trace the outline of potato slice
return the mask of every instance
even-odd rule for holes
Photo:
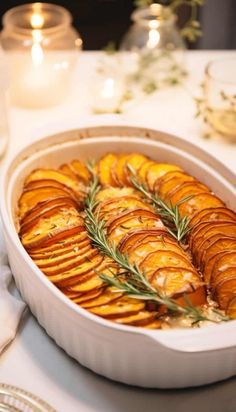
[[[79,243],[75,242],[74,244],[69,245],[66,247],[62,245],[61,246],[60,248],[56,249],[49,250],[47,251],[34,250],[30,252],[31,257],[35,260],[38,259],[54,259],[54,258],[63,256],[69,253],[80,253],[82,249],[92,244],[89,238],[88,238],[83,241]]]
[[[179,267],[165,267],[155,271],[149,280],[151,284],[156,290],[169,297],[173,297],[178,295],[195,291],[199,287],[203,285],[203,283],[198,275],[196,271],[183,268]]]
[[[144,240],[143,242],[133,245],[128,251],[129,260],[131,263],[135,263],[139,265],[140,263],[148,254],[152,252],[164,250],[165,251],[172,251],[177,253],[188,259],[188,257],[186,253],[179,247],[177,243],[175,244],[170,242],[168,243],[161,240],[157,241]]]
[[[187,216],[191,218],[197,213],[202,210],[206,208],[220,207],[224,207],[225,206],[222,200],[221,200],[215,196],[209,193],[202,193],[192,197],[188,200],[184,202],[179,206],[179,210],[181,217]]]
[[[125,196],[136,195],[137,191],[135,189],[131,188],[120,188],[110,187],[99,191],[99,192],[96,197],[96,200],[100,203],[110,199],[115,198],[121,197],[121,198]]]
[[[34,189],[27,191],[23,192],[19,200],[18,205],[19,209],[18,210],[19,219],[22,220],[25,215],[31,211],[34,207],[47,201],[59,198],[66,198],[68,197],[68,193],[62,189],[50,187],[45,188],[41,187],[43,188]]]
[[[178,184],[177,188],[173,191],[173,190],[169,192],[168,193],[165,197],[165,201],[173,205],[175,205],[181,201],[185,198],[189,196],[196,195],[202,193],[210,193],[210,190],[205,186],[199,183],[192,182],[190,183],[185,183],[179,186]]]
[[[228,308],[229,303],[232,299],[236,297],[236,275],[235,278],[234,278],[223,280],[218,284],[216,288],[214,293],[214,297],[217,301],[219,303],[219,307],[224,310]]]
[[[219,234],[223,236],[227,236],[234,237],[236,236],[236,223],[234,222],[226,222],[220,221],[222,222],[215,222],[214,226],[212,223],[206,224],[206,226],[201,229],[195,237],[191,241],[189,244],[191,248],[193,255],[198,248],[198,250],[202,250],[203,246],[203,242],[207,239],[209,239],[213,236]]]
[[[47,242],[47,245],[44,245],[37,248],[31,248],[30,250],[30,254],[56,253],[59,251],[64,250],[64,248],[73,247],[78,243],[79,245],[88,240],[88,237],[87,232],[84,227],[80,230],[76,227],[72,229],[70,229],[64,233],[64,238],[54,240],[51,242]]]
[[[205,277],[205,272],[208,276],[209,280],[211,280],[212,275],[216,280],[218,273],[219,273],[233,267],[236,267],[236,252],[234,251],[230,252],[221,252],[217,255],[217,259],[214,260],[214,265],[212,271],[209,273],[205,271],[204,274]]]
[[[197,182],[197,180],[192,176],[182,171],[172,171],[165,174],[161,179],[157,180],[157,181],[154,186],[154,191],[158,193],[162,198],[166,197],[168,193],[172,190],[185,183],[193,182]]]
[[[78,281],[76,278],[74,284],[70,285],[69,284],[68,290],[73,291],[84,293],[87,293],[94,290],[95,289],[99,288],[104,287],[104,283],[103,281],[98,274],[99,272],[108,276],[112,276],[112,273],[116,273],[117,272],[117,268],[114,264],[110,263],[109,265],[105,259],[95,268],[96,272],[92,269],[87,275],[82,277],[83,278]]]
[[[138,314],[128,316],[126,317],[124,316],[120,318],[115,318],[112,320],[119,324],[129,325],[143,327],[147,326],[151,324],[154,324],[155,320],[156,320],[157,314],[156,312],[151,312],[143,310],[136,313]],[[156,327],[161,324],[160,320],[159,323],[156,323]]]
[[[139,313],[140,311],[145,309],[145,303],[136,299],[134,299],[124,296],[123,296],[117,300],[113,303],[96,307],[94,308],[90,308],[90,312],[91,312],[99,316],[105,317],[108,318],[115,318],[123,316],[127,317],[133,314]]]
[[[84,252],[84,254],[79,255],[72,257],[69,259],[61,260],[63,261],[54,264],[47,261],[47,265],[46,267],[46,263],[44,263],[37,266],[42,270],[45,275],[50,276],[58,275],[64,273],[64,272],[79,266],[80,265],[84,263],[88,263],[92,261],[93,257],[98,255],[98,251],[89,247]]]
[[[88,169],[84,163],[78,160],[73,160],[69,165],[69,166],[72,171],[77,177],[77,179],[82,180],[87,185],[89,184],[91,177],[91,175]]]
[[[122,214],[108,221],[107,222],[106,227],[107,225],[107,233],[108,235],[116,228],[121,225],[123,225],[129,221],[134,220],[132,219],[137,219],[140,225],[141,226],[145,226],[147,221],[150,220],[154,222],[157,222],[157,226],[161,229],[164,229],[164,225],[160,219],[156,214],[151,211],[142,209],[135,209],[130,211],[122,213]]]
[[[70,198],[75,200],[76,202],[78,199],[78,197],[74,190],[67,186],[55,180],[49,179],[43,179],[39,180],[35,180],[31,181],[24,186],[24,193],[33,189],[46,188],[56,188],[61,189],[67,193],[67,196],[70,196]]]
[[[62,292],[66,294],[74,303],[79,304],[89,301],[92,299],[99,297],[103,292],[104,288],[96,288],[86,293],[76,292],[68,292],[66,289],[62,290]],[[74,293],[74,297],[73,294],[73,293]]]
[[[226,313],[230,318],[235,319],[236,319],[236,296],[233,296],[228,302],[226,310]]]
[[[103,261],[103,257],[98,254],[96,254],[92,257],[91,257],[89,261],[85,261],[77,265],[73,265],[73,267],[61,273],[57,274],[47,275],[48,279],[60,287],[65,287],[74,286],[77,282],[79,283],[80,278],[89,273],[93,274],[94,269],[96,269]],[[77,289],[73,289],[71,290],[75,290]]]
[[[138,175],[140,181],[145,184],[147,185],[147,183],[146,176],[148,171],[150,167],[156,164],[154,161],[150,160],[146,160],[145,162],[141,164],[141,165],[137,171],[137,175]]]
[[[49,243],[60,239],[66,236],[68,231],[76,228],[77,232],[84,230],[84,223],[82,218],[77,214],[73,213],[73,210],[67,209],[58,212],[52,216],[47,218],[43,218],[27,232],[22,235],[21,240],[22,244],[26,249],[37,248],[40,246],[45,246]]]
[[[112,170],[112,176],[115,181],[119,187],[125,187],[130,186],[129,180],[127,179],[125,171],[125,167],[128,160],[130,156],[130,154],[122,154],[117,156],[117,160],[115,164],[113,166],[111,170]]]
[[[131,174],[129,169],[128,166],[130,166],[135,172],[135,174],[138,170],[148,159],[147,157],[141,154],[137,153],[132,153],[128,158],[124,167],[124,173],[128,182],[129,182],[129,185],[132,186],[132,183],[130,178]]]
[[[154,240],[162,239],[164,242],[167,238],[169,240],[173,239],[168,232],[164,229],[160,230],[161,229],[154,229],[156,228],[150,229],[139,229],[133,230],[127,233],[124,238],[123,237],[119,243],[118,247],[121,252],[124,253],[128,251],[129,247],[132,247],[137,241],[145,239],[148,236],[153,236]]]
[[[148,186],[151,191],[154,191],[154,186],[157,181],[164,176],[170,172],[182,171],[182,169],[176,165],[159,163],[155,163],[154,165],[150,165],[150,166],[146,174],[146,179]]]
[[[218,208],[212,208],[204,209],[196,214],[195,215],[191,220],[190,219],[189,225],[191,228],[200,223],[205,222],[221,220],[229,220],[236,221],[236,213],[231,210],[225,207],[220,207]]]
[[[109,212],[113,212],[117,215],[116,210],[122,210],[127,212],[136,209],[140,209],[154,211],[153,207],[140,198],[135,196],[125,196],[121,198],[115,198],[98,205],[97,210],[99,210],[100,216],[102,218],[104,217],[106,221],[107,219],[107,213]]]
[[[96,250],[91,247],[91,244],[88,244],[82,249],[78,251],[76,248],[72,249],[71,251],[67,253],[62,255],[58,255],[54,256],[52,255],[49,257],[41,259],[36,259],[32,256],[31,256],[34,261],[34,262],[43,272],[45,268],[45,273],[47,273],[47,269],[51,271],[55,270],[56,271],[63,267],[64,269],[64,264],[66,267],[66,262],[69,266],[71,262],[78,263],[81,259],[81,262],[85,260],[89,259],[90,255],[93,255],[92,250],[93,252]]]
[[[81,184],[75,179],[58,170],[52,169],[36,169],[27,177],[25,181],[25,185],[26,185],[30,182],[39,180],[48,179],[54,180],[68,187],[74,191],[76,193],[81,190]]]
[[[224,239],[229,240],[227,239],[232,239],[232,237],[226,235],[222,237],[223,236],[219,233],[213,235],[208,238],[204,239],[204,240],[199,247],[196,250],[195,249],[193,254],[194,262],[197,266],[198,267],[204,267],[201,265],[205,265],[205,261],[209,258],[208,257],[206,254],[206,250],[212,245],[219,240]]]
[[[157,269],[168,267],[179,267],[192,270],[195,270],[191,262],[181,255],[171,251],[167,251],[161,250],[163,251],[156,251],[151,253],[146,256],[140,264],[140,268],[145,272],[148,278],[150,278]]]
[[[77,180],[77,176],[73,171],[70,166],[70,164],[63,164],[59,167],[59,171],[60,171],[72,178],[73,180]]]
[[[101,158],[98,164],[98,174],[101,185],[107,187],[111,187],[110,186],[114,187],[118,186],[117,182],[113,179],[111,172],[113,165],[117,163],[117,159],[118,157],[116,154],[110,153]]]
[[[88,309],[98,307],[103,305],[107,305],[111,304],[111,301],[113,303],[122,296],[123,296],[123,293],[122,292],[118,292],[116,288],[110,287],[109,287],[105,289],[101,295],[97,297],[83,303],[81,303],[81,306],[84,308]]]
[[[236,236],[235,238],[231,237],[221,237],[223,238],[217,240],[210,245],[205,251],[201,260],[201,270],[204,270],[204,267],[208,265],[208,261],[214,256],[223,251],[236,251]]]
[[[234,268],[233,266],[229,268],[219,272],[215,276],[214,272],[211,277],[211,290],[214,291],[217,286],[221,281],[231,279],[236,277],[236,265]]]

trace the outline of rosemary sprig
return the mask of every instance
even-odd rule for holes
[[[179,211],[179,206],[183,203],[191,198],[193,196],[188,196],[184,198],[173,206],[171,204],[170,206],[155,194],[152,194],[149,190],[146,185],[138,181],[135,171],[129,164],[128,168],[131,174],[130,178],[135,188],[142,193],[145,197],[151,201],[157,212],[162,218],[167,226],[167,229],[172,236],[179,242],[183,241],[184,238],[189,231],[189,227],[188,226],[189,222],[189,218],[187,216],[181,217]]]
[[[85,204],[85,211],[86,215],[85,224],[88,235],[91,240],[94,247],[98,249],[100,253],[116,262],[121,270],[118,274],[111,273],[112,276],[110,276],[97,272],[103,281],[109,285],[114,286],[117,290],[117,292],[121,291],[130,297],[137,299],[155,302],[159,305],[165,305],[170,313],[177,315],[183,315],[189,318],[193,321],[193,324],[202,321],[218,322],[216,320],[208,318],[203,311],[192,305],[192,303],[185,298],[186,302],[186,306],[181,306],[173,299],[158,291],[151,285],[146,276],[145,272],[141,271],[137,264],[131,264],[127,254],[122,254],[114,244],[109,242],[106,234],[105,221],[99,219],[99,213],[95,213],[95,209],[98,204],[95,197],[100,189],[98,178],[92,169],[90,169],[93,178]],[[227,320],[219,313],[220,320]]]

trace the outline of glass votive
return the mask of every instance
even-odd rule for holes
[[[228,140],[236,142],[236,58],[224,58],[226,59],[217,60],[210,62],[207,66],[205,72],[204,90],[205,94],[205,114],[207,121],[216,131],[225,136]]]
[[[8,68],[6,58],[2,50],[0,48],[0,160],[6,151],[9,139],[8,114],[8,105],[9,79]]]
[[[28,108],[41,108],[57,104],[63,101],[68,92],[77,58],[78,50],[82,45],[82,41],[78,33],[72,26],[72,18],[70,13],[62,7],[53,4],[43,3],[32,3],[13,8],[5,13],[3,17],[3,30],[1,34],[1,41],[3,49],[6,51],[9,59],[11,84],[10,91],[11,101],[17,105]]]

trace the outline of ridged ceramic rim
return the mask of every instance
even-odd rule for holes
[[[198,329],[177,329],[165,331],[161,330],[150,331],[145,329],[133,326],[119,325],[99,317],[78,306],[71,301],[52,284],[32,261],[22,245],[15,231],[7,230],[11,240],[20,252],[27,265],[31,267],[35,274],[59,300],[84,317],[107,328],[119,330],[126,333],[139,334],[147,336],[161,344],[171,349],[183,352],[202,352],[212,350],[223,350],[227,348],[236,346],[236,341],[231,341],[232,330],[236,327],[236,320],[220,325],[211,325],[207,327]],[[2,182],[4,186],[8,173],[8,169],[14,164],[19,167],[19,163],[30,157],[30,153],[42,152],[49,148],[56,148],[62,143],[66,144],[75,143],[81,139],[90,141],[94,138],[101,138],[108,139],[113,137],[124,138],[131,138],[141,140],[147,144],[147,140],[142,138],[148,138],[159,143],[163,142],[167,145],[171,145],[194,158],[206,163],[215,174],[222,176],[224,181],[232,188],[236,186],[232,182],[236,181],[234,174],[212,156],[208,154],[196,146],[178,137],[155,130],[129,126],[102,126],[98,127],[90,127],[66,131],[45,137],[36,141],[26,146],[11,159],[10,159],[5,167],[2,177]],[[1,210],[3,215],[3,219],[11,225],[8,212],[8,208],[2,198],[1,203]],[[227,340],[229,336],[229,343],[223,345],[218,341],[219,334]],[[194,343],[189,349],[188,344],[189,340],[195,339]],[[204,341],[211,336],[211,345]],[[68,136],[65,141],[65,134]],[[220,168],[221,173],[217,172]],[[186,147],[187,151],[183,149]]]

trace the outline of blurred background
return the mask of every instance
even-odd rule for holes
[[[129,0],[54,0],[50,1],[41,1],[58,4],[64,6],[72,13],[74,20],[74,25],[80,33],[84,41],[84,50],[94,50],[103,48],[107,45],[109,41],[112,41],[118,46],[124,33],[126,32],[130,24],[130,16],[134,8],[134,0]],[[193,45],[188,46],[196,49],[232,49],[236,48],[236,0],[206,0],[204,6],[199,9],[199,17],[204,35]],[[2,17],[5,11],[15,6],[25,3],[30,3],[33,1],[21,0],[13,0],[3,1],[0,1],[0,16]],[[181,25],[188,17],[188,8],[182,7],[179,13],[179,24]],[[167,0],[163,3],[168,4]]]

